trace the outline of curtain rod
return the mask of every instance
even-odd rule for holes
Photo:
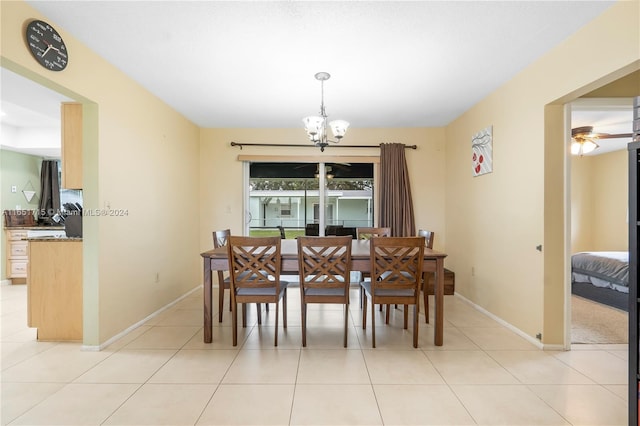
[[[243,146],[253,146],[276,147],[313,147],[312,145],[302,144],[282,144],[260,143],[241,143],[232,141],[230,144],[232,147],[239,146],[242,151]],[[339,148],[380,148],[380,145],[328,145],[322,148],[323,151],[325,147]],[[417,145],[404,145],[404,149],[417,149]]]

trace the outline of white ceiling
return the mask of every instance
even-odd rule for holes
[[[19,128],[43,128],[60,127],[60,102],[70,101],[70,99],[58,93],[1,67],[0,71],[1,93],[2,123]]]
[[[633,131],[633,98],[583,98],[573,102],[571,106],[572,111],[571,118],[572,128],[587,126],[593,126],[593,133],[605,133],[613,135],[620,134],[631,134]],[[631,137],[626,138],[610,138],[597,140],[599,148],[585,155],[598,155],[614,151],[626,149],[629,142],[631,142]]]
[[[320,84],[313,77],[317,71],[327,71],[333,76],[325,84],[325,106],[330,119],[344,118],[354,127],[407,127],[444,126],[612,5],[615,1],[376,1],[309,2],[305,1],[26,1],[45,15],[49,22],[80,41],[201,127],[288,128],[302,127],[301,117],[318,114],[320,99]],[[7,89],[4,69],[2,75],[2,109],[7,103],[22,106]],[[74,53],[72,43],[69,47],[69,62],[73,67]]]

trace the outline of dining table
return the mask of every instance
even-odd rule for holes
[[[229,271],[227,247],[220,247],[201,253],[203,264],[203,291],[204,299],[203,303],[204,313],[204,343],[212,343],[212,338],[213,305],[212,300],[212,271]],[[434,344],[438,346],[443,346],[444,320],[444,261],[446,254],[425,247],[424,251],[423,272],[435,272],[435,281]],[[293,239],[281,239],[281,270],[283,275],[297,275],[299,266],[297,240]],[[371,272],[370,240],[353,239],[352,244],[351,258],[352,262],[351,271]]]

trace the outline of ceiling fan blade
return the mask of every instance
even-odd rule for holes
[[[599,139],[603,139],[622,138],[630,138],[634,135],[631,133],[626,133],[624,134],[598,134],[596,137]]]
[[[580,135],[591,135],[593,132],[593,126],[583,126],[581,127],[577,127],[572,129],[572,137],[574,137]]]

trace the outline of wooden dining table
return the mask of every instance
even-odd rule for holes
[[[212,299],[212,271],[224,271],[229,270],[227,247],[221,247],[201,253],[204,267],[204,303],[204,343],[212,343],[213,304]],[[444,314],[444,259],[448,255],[425,247],[424,252],[423,272],[435,272],[435,320],[434,345],[443,346]],[[371,272],[370,258],[370,247],[369,240],[360,240],[354,239],[352,243],[352,262],[351,271]],[[283,239],[281,242],[282,274],[293,275],[298,274],[298,260],[297,241],[293,239]]]

